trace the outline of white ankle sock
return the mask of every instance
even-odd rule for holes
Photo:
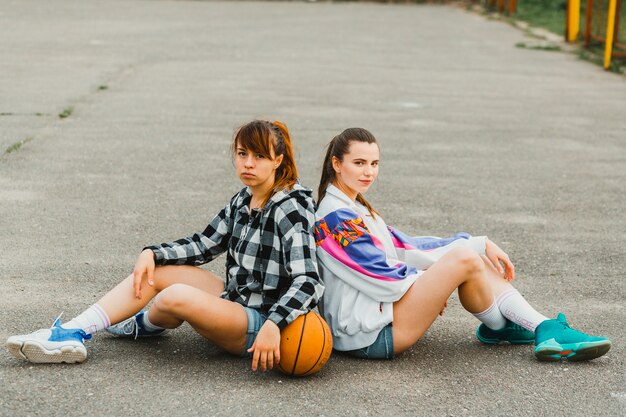
[[[149,321],[149,310],[146,310],[143,316],[142,323],[144,327],[147,331],[153,331],[162,330],[165,328],[155,325]]]
[[[549,319],[535,310],[516,289],[512,289],[506,291],[499,296],[496,301],[499,309],[504,316],[511,321],[529,330],[534,332],[536,327],[542,322]]]
[[[479,313],[472,314],[488,327],[493,330],[498,330],[504,328],[506,323],[506,318],[502,314],[499,309],[495,301],[494,301],[490,307],[484,311]]]
[[[110,320],[107,314],[98,304],[94,304],[82,313],[66,323],[62,324],[62,327],[66,329],[72,329],[79,328],[83,330],[88,334],[92,334],[98,331],[102,330],[111,325]]]

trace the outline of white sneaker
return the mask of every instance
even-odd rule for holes
[[[9,351],[15,358],[29,361],[33,363],[74,363],[83,362],[87,356],[87,351],[84,345],[84,340],[91,338],[91,335],[87,334],[81,329],[66,329],[62,328],[60,319],[56,319],[50,329],[42,329],[26,335],[17,335],[9,337],[6,342],[6,346]]]

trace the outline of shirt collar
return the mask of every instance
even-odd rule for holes
[[[259,210],[264,211],[270,207],[274,204],[279,202],[283,200],[288,194],[287,189],[282,189],[284,190],[277,191],[267,202],[263,208],[253,210]],[[240,206],[239,210],[244,211],[248,211],[252,195],[250,188],[247,185],[243,190]],[[297,182],[293,188],[296,189],[302,188]]]
[[[268,201],[265,206],[265,207],[269,207],[273,204],[282,201],[287,195],[287,191],[284,189],[276,192]]]
[[[251,199],[251,193],[249,187],[248,188],[247,186],[242,189],[236,202],[236,208],[238,212],[244,213],[248,213],[248,209]]]
[[[329,184],[326,190],[326,193],[332,195],[351,207],[357,207],[357,204],[352,200],[342,191],[338,188],[332,184]]]

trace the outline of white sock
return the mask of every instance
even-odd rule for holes
[[[110,320],[107,314],[98,304],[94,304],[82,313],[66,323],[62,324],[61,328],[70,329],[80,328],[88,334],[92,334],[98,331],[102,330],[111,325]]]
[[[529,330],[534,332],[537,326],[542,322],[549,319],[535,310],[516,289],[512,289],[506,291],[499,296],[496,301],[499,309],[504,316],[511,321]]]
[[[142,323],[144,327],[147,331],[153,331],[162,330],[165,328],[155,325],[149,321],[149,316],[149,310],[145,312],[143,316]]]
[[[502,314],[499,309],[495,301],[494,301],[490,307],[484,311],[479,313],[472,314],[488,327],[493,330],[498,330],[504,328],[506,324],[506,318]]]

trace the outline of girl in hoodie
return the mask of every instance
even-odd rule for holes
[[[310,191],[299,184],[289,132],[283,123],[254,120],[235,131],[232,147],[234,166],[244,186],[213,219],[203,232],[172,242],[147,247],[139,254],[133,273],[81,314],[63,325],[57,318],[50,329],[43,329],[27,335],[12,336],[7,341],[8,350],[17,358],[39,363],[82,362],[88,356],[83,342],[96,332],[105,329],[120,336],[135,337],[160,335],[167,329],[176,328],[186,321],[202,336],[232,354],[252,357],[252,369],[266,371],[280,362],[280,330],[300,315],[315,307],[323,291],[317,271],[314,240],[310,232],[314,221],[314,203]],[[209,262],[226,251],[226,281],[197,266]],[[146,311],[141,310],[153,299],[152,307]]]
[[[482,343],[495,344],[505,341],[516,344],[536,343],[535,354],[539,360],[589,360],[605,354],[611,346],[609,339],[590,336],[570,328],[562,314],[551,320],[535,310],[510,283],[515,277],[515,269],[507,254],[485,236],[473,237],[466,233],[459,233],[450,238],[410,237],[386,225],[379,213],[362,196],[377,178],[379,166],[379,147],[373,135],[365,129],[351,128],[336,136],[328,145],[319,188],[319,206],[316,214],[315,235],[320,271],[326,290],[320,309],[332,330],[335,349],[363,358],[390,358],[415,344],[446,306],[449,297],[455,289],[463,307],[482,322],[475,334]]]

